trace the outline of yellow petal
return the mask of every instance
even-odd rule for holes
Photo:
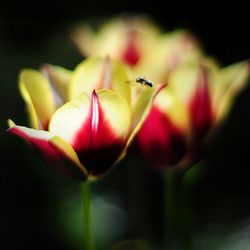
[[[84,93],[83,92],[80,96],[65,104],[56,111],[52,117],[52,118],[49,125],[49,131],[59,136],[69,143],[73,141],[74,138],[76,133],[87,118],[89,114],[90,104],[90,99],[88,95]]]
[[[167,85],[161,85],[152,88],[148,88],[144,90],[140,93],[136,102],[134,105],[132,112],[132,117],[131,134],[128,140],[127,147],[131,143],[136,134],[139,130],[150,111],[154,99],[159,92],[163,90],[166,86]]]
[[[217,97],[214,101],[214,108],[216,112],[216,122],[220,122],[228,113],[233,103],[242,89],[244,88],[249,81],[250,71],[249,62],[241,62],[229,66],[221,70],[218,74],[218,78],[216,79],[217,89]]]
[[[104,111],[107,122],[109,122],[115,133],[117,135],[122,138],[127,138],[129,131],[131,123],[131,113],[130,108],[126,100],[122,97],[114,92],[110,90],[99,90],[101,91],[97,91],[97,95],[100,102],[100,105]]]
[[[67,170],[71,175],[76,177],[78,176],[82,176],[83,173],[87,178],[87,176],[88,174],[86,169],[80,162],[77,155],[72,146],[58,136],[53,136],[49,141],[50,145],[62,155],[67,159],[71,161],[74,165],[74,167],[70,166],[68,166]],[[66,163],[65,166],[67,167]]]
[[[69,88],[69,100],[70,100],[78,96],[83,92],[92,93],[93,89],[97,89],[101,87],[101,83],[100,81],[102,78],[103,66],[101,63],[101,59],[94,58],[90,58],[85,60],[77,66],[72,75],[72,79]]]
[[[10,118],[9,120],[8,118],[7,123],[9,127],[10,128],[14,127],[16,125]]]
[[[107,88],[113,90],[121,96],[125,98],[130,105],[131,101],[131,92],[130,87],[128,84],[128,74],[127,69],[126,69],[124,64],[120,63],[117,61],[112,60],[112,61],[108,62],[110,63],[110,81],[109,86],[107,86],[103,85],[102,88]]]
[[[41,127],[46,128],[51,117],[55,110],[55,106],[53,94],[51,87],[48,82],[46,78],[39,72],[35,70],[30,69],[26,69],[21,72],[19,81],[19,85],[21,93],[27,105],[28,111],[30,112],[30,116],[32,127],[37,128]]]
[[[31,139],[39,139],[44,141],[48,141],[49,139],[53,137],[53,134],[52,134],[47,131],[42,130],[38,130],[30,128],[24,126],[20,126],[16,125],[13,121],[9,119],[8,122],[9,128],[8,132],[9,131],[16,134],[17,135],[27,140],[28,141]]]
[[[184,64],[191,64],[198,61],[202,54],[202,51],[200,47],[192,34],[184,30],[178,30],[176,31],[167,33],[161,36],[159,36],[155,42],[156,45],[145,51],[144,56],[137,68],[137,74],[141,75],[142,73],[147,75],[145,76],[150,79],[154,82],[164,82],[168,81],[168,78],[172,71]]]
[[[189,105],[192,98],[198,86],[198,83],[205,73],[207,80],[209,84],[209,92],[211,92],[213,87],[212,84],[214,81],[218,67],[216,63],[213,59],[209,58],[204,58],[195,62],[185,64],[179,67],[170,74],[168,82],[168,89],[181,101],[186,105]]]
[[[102,27],[98,36],[99,53],[108,53],[112,58],[117,59],[121,59],[121,55],[123,52],[126,45],[128,35],[131,31],[136,32],[138,37],[137,44],[140,49],[140,51],[145,52],[152,48],[152,44],[155,40],[156,37],[160,34],[160,30],[154,24],[151,20],[145,16],[130,16],[132,17],[118,18],[109,21]]]
[[[59,95],[62,99],[63,103],[67,102],[68,100],[68,92],[69,84],[71,79],[72,71],[69,70],[59,66],[51,65],[47,64],[42,67],[42,72],[46,74],[47,74],[48,77],[52,85],[58,93]]]
[[[70,36],[76,46],[83,56],[86,56],[93,55],[93,51],[95,51],[95,44],[94,37],[95,39],[93,31],[88,26],[84,25],[80,26],[80,25],[73,28]]]
[[[171,74],[168,81],[168,89],[170,89],[173,94],[176,95],[179,100],[182,100],[185,105],[188,105],[197,87],[198,78],[199,74],[199,65],[200,64],[197,63],[193,64],[183,65],[179,67],[174,71]]]
[[[123,31],[121,28],[121,22],[118,20],[111,21],[106,23],[100,28],[99,32],[94,33],[92,29],[84,24],[82,27],[80,25],[72,30],[71,36],[74,42],[81,53],[85,56],[99,56],[103,57],[107,55],[111,55],[113,59],[114,58],[118,59],[119,52],[122,48],[121,43],[123,35]]]
[[[70,99],[74,98],[83,92],[91,93],[95,88],[95,90],[102,89],[111,89],[115,91],[126,99],[130,104],[130,88],[127,83],[128,78],[126,69],[122,64],[111,60],[107,57],[103,58],[104,59],[98,58],[90,58],[79,64],[73,74],[71,83],[69,91]]]
[[[92,53],[89,55],[94,56],[101,56],[103,57],[107,55],[111,56],[112,59],[118,59],[120,58],[120,54],[124,45],[124,30],[123,25],[121,20],[117,19],[114,19],[109,22],[105,23],[96,34],[93,41],[94,45],[94,50],[90,52]]]
[[[171,89],[167,87],[160,92],[155,99],[154,105],[158,107],[162,112],[164,114],[170,119],[173,124],[184,132],[184,134],[188,134],[190,130],[189,111],[187,106],[180,100],[178,98],[173,92]]]

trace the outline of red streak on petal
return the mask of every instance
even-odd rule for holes
[[[99,120],[100,116],[99,109],[100,111],[98,99],[96,94],[95,91],[93,91],[91,101],[91,111],[90,115],[91,119],[91,132],[93,135],[94,137],[97,133],[99,125]]]
[[[117,137],[113,131],[111,125],[105,120],[105,116],[99,102],[98,97],[94,90],[91,99],[91,103],[88,117],[87,118],[76,135],[73,141],[72,145],[76,152],[81,162],[86,168],[90,174],[94,175],[98,175],[104,172],[113,165],[119,156],[123,149],[125,145],[125,139]]]
[[[176,164],[183,159],[186,152],[186,144],[184,136],[181,132],[171,121],[167,116],[160,111],[157,107],[153,106],[150,113],[139,132],[137,136],[138,141],[145,158],[149,159],[155,166],[159,168],[168,167]]]
[[[137,36],[137,32],[133,30],[131,30],[128,34],[126,45],[125,49],[122,55],[122,60],[127,64],[130,66],[135,66],[138,62],[140,58],[140,53],[136,44]]]
[[[51,145],[48,140],[44,139],[36,138],[32,137],[25,133],[17,127],[13,127],[8,130],[8,131],[24,139],[31,144],[31,145],[41,158],[50,166],[56,169],[66,176],[70,176],[80,180],[85,180],[86,178],[85,174],[81,172],[78,168],[74,166],[74,163],[62,152],[58,150]]]
[[[195,144],[199,143],[206,135],[211,127],[211,126],[213,122],[213,117],[211,100],[209,90],[208,81],[208,77],[206,69],[202,66],[200,75],[198,81],[197,88],[190,103],[190,112],[192,124],[193,134],[193,139],[195,142]]]

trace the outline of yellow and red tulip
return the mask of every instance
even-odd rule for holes
[[[94,32],[92,28],[86,25],[77,27],[73,30],[71,36],[75,44],[81,53],[85,56],[104,56],[108,55],[112,58],[125,63],[133,69],[133,73],[137,75],[142,73],[150,79],[151,75],[157,73],[158,76],[156,80],[160,79],[164,76],[168,75],[170,71],[182,64],[185,63],[196,60],[202,55],[202,50],[200,45],[194,35],[185,30],[180,30],[164,33],[148,18],[144,16],[128,16],[114,18],[103,24],[97,32]]]
[[[149,111],[154,97],[160,89],[145,89],[140,95],[135,103],[131,103],[130,92],[130,86],[126,83],[127,77],[125,68],[119,63],[111,61],[107,58],[103,59],[94,59],[90,58],[81,64],[72,72],[67,71],[61,68],[53,66],[46,66],[41,72],[34,70],[23,70],[20,76],[20,87],[21,93],[26,103],[30,116],[32,128],[15,125],[11,120],[9,123],[10,127],[9,132],[23,138],[31,144],[40,154],[47,163],[61,170],[66,173],[82,180],[89,179],[95,179],[103,174],[125,155],[128,146],[141,126]],[[62,103],[59,105],[57,100],[59,96]],[[55,95],[55,85],[58,90]],[[50,86],[53,81],[54,87]]]
[[[163,90],[157,97],[151,111],[139,132],[137,138],[145,157],[152,161],[152,163],[160,168],[165,168],[173,166],[178,166],[183,167],[191,164],[198,160],[208,138],[225,119],[234,100],[246,84],[250,73],[249,62],[244,62],[238,63],[224,68],[220,68],[213,62],[204,59],[204,62],[188,63],[181,66],[172,71],[167,80],[168,84],[168,88]]]
[[[94,32],[89,26],[80,26],[74,29],[71,36],[78,49],[85,56],[104,56],[109,55],[113,59],[123,62],[132,67],[135,66],[143,61],[145,56],[157,42],[157,40],[161,32],[148,18],[136,16],[132,17],[125,17],[114,18],[102,25],[98,32]]]

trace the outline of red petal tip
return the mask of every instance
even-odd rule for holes
[[[161,90],[162,90],[169,84],[167,83],[162,83],[158,85],[154,94],[154,97],[152,98],[155,98]]]

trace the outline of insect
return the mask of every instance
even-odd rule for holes
[[[137,77],[136,80],[136,82],[141,84],[142,85],[146,86],[147,87],[153,87],[153,82],[149,80],[144,77]]]
[[[132,84],[130,83],[134,81],[137,83],[142,84],[140,85],[148,87],[152,87],[154,86],[153,82],[149,80],[144,77],[138,77],[134,80],[129,80],[125,82]],[[134,85],[133,83],[132,85]]]

